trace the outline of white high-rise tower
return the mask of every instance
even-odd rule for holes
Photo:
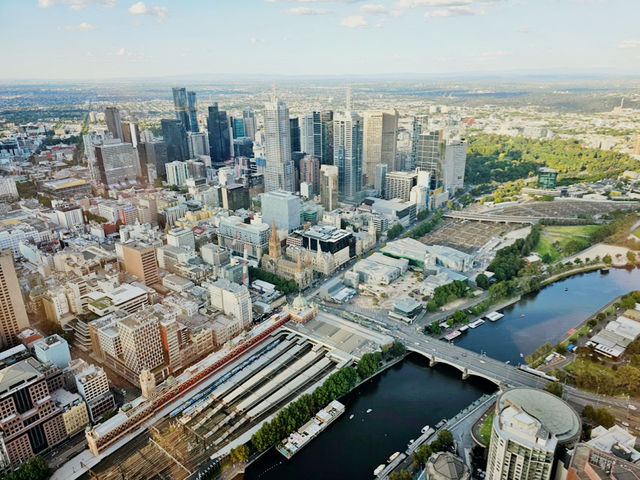
[[[362,177],[363,123],[362,118],[355,112],[351,111],[351,93],[349,88],[347,94],[347,111],[335,115],[333,123],[334,158],[334,165],[338,167],[338,177],[339,193],[347,202],[358,202],[362,188]]]
[[[285,103],[274,97],[273,101],[265,103],[264,114],[265,148],[266,165],[264,182],[265,192],[279,189],[294,192],[294,165],[291,156],[290,125],[289,120],[289,111]]]

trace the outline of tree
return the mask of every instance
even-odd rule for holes
[[[547,384],[543,389],[553,394],[558,397],[562,398],[563,392],[563,387],[561,383],[557,382],[552,382]]]
[[[603,262],[609,265],[612,264],[612,259],[611,255],[608,254],[604,256],[602,260],[603,260]]]
[[[409,471],[404,469],[400,469],[400,470],[393,471],[389,476],[389,480],[411,480],[413,477]]]
[[[627,258],[629,262],[630,263],[634,264],[636,261],[636,254],[633,252],[629,250],[628,252],[627,250]]]
[[[250,449],[246,444],[242,444],[235,448],[230,451],[230,457],[232,462],[245,462],[249,459]]]
[[[427,304],[426,308],[428,312],[434,312],[437,310],[438,306],[435,301],[431,300],[427,303]]]
[[[452,433],[448,430],[444,429],[439,432],[436,440],[431,443],[431,447],[434,452],[445,451],[450,451],[454,445],[454,441]]]
[[[388,239],[392,240],[399,236],[403,229],[402,225],[398,224],[394,224],[387,232],[387,235]]]
[[[456,323],[468,323],[469,319],[467,314],[463,311],[462,310],[458,310],[453,314],[453,318]]]
[[[45,460],[41,456],[36,456],[21,464],[18,469],[5,475],[1,480],[45,480],[50,476],[51,472]]]
[[[475,281],[476,285],[480,288],[485,289],[489,288],[490,283],[489,279],[487,275],[481,273],[481,274],[477,275]]]
[[[374,353],[368,353],[364,354],[360,360],[357,365],[357,370],[358,376],[362,379],[368,378],[372,375],[378,370],[381,359],[381,355],[378,351]]]

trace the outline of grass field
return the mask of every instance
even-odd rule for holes
[[[493,410],[486,418],[483,423],[479,430],[479,433],[486,445],[489,445],[490,441],[492,428],[493,420],[495,413]]]
[[[636,237],[640,238],[640,227],[637,228],[632,232]]]
[[[598,225],[584,225],[580,226],[545,226],[542,231],[541,237],[535,249],[542,258],[548,253],[550,261],[555,261],[565,256],[573,254],[590,246],[590,236],[602,227]]]

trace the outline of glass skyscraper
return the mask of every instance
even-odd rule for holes
[[[180,161],[186,161],[189,157],[189,151],[186,131],[182,121],[171,119],[162,119],[161,123],[164,141],[167,151],[167,162]]]
[[[213,166],[221,166],[231,158],[231,144],[229,124],[225,110],[219,110],[217,101],[208,108],[208,120],[207,125],[209,137],[210,153],[211,161]]]

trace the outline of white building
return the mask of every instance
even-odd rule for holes
[[[280,189],[291,192],[295,191],[294,182],[294,165],[291,156],[291,145],[289,111],[285,103],[275,98],[274,100],[265,104],[264,117],[264,125],[265,147],[266,165],[264,183],[265,192]]]
[[[167,234],[167,244],[172,246],[190,249],[193,250],[195,249],[195,238],[192,230],[188,228],[182,227],[178,227],[170,230]]]
[[[466,163],[467,147],[467,142],[464,140],[457,140],[446,143],[445,149],[443,170],[443,187],[453,195],[459,189],[463,188]]]
[[[285,230],[289,233],[301,226],[301,201],[295,194],[281,190],[275,190],[262,195],[261,205],[262,217],[262,221],[270,226],[275,222],[277,230]]]
[[[250,295],[246,286],[237,284],[225,279],[220,279],[212,283],[206,283],[202,285],[209,289],[211,300],[211,305],[222,312],[227,315],[231,315],[243,322],[244,327],[250,326],[252,319],[252,304]]]
[[[175,185],[180,186],[185,184],[187,178],[189,178],[189,174],[187,164],[184,162],[176,161],[167,163],[165,166],[166,170],[167,183],[170,185]]]

